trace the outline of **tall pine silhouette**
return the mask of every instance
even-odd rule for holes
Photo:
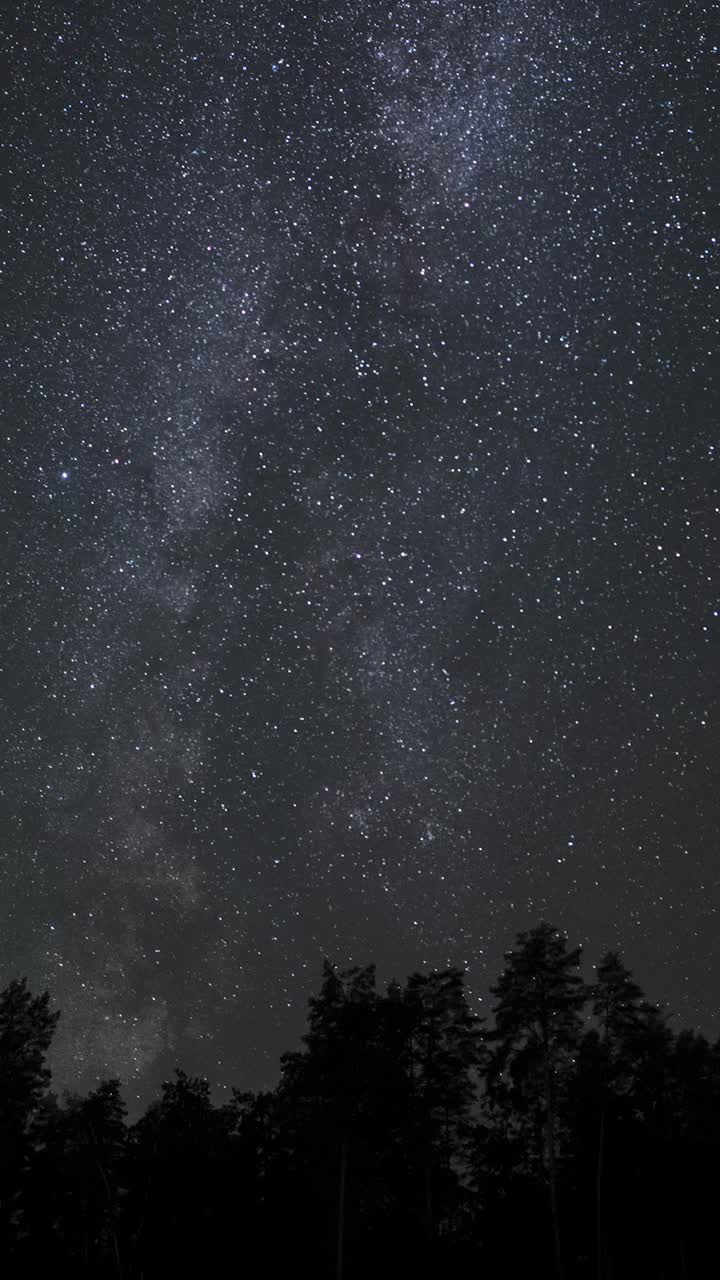
[[[506,968],[493,989],[495,1029],[486,1037],[494,1047],[488,1075],[489,1088],[501,1086],[517,1114],[525,1119],[526,1139],[534,1144],[547,1179],[557,1279],[563,1280],[564,1268],[558,1188],[558,1137],[561,1089],[582,1031],[581,1011],[588,997],[579,972],[580,948],[568,950],[566,941],[553,926],[545,923],[518,935],[515,948],[506,955]]]
[[[0,995],[0,1248],[10,1249],[10,1231],[31,1149],[30,1130],[32,1120],[50,1081],[50,1072],[46,1064],[46,1058],[60,1013],[50,1011],[49,994],[34,996],[29,992],[26,979],[12,981]]]

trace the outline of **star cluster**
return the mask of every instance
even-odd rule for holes
[[[222,1086],[271,1083],[278,1053],[294,1041],[322,958],[376,960],[387,977],[421,964],[466,963],[479,1006],[513,932],[546,915],[596,951],[620,943],[647,986],[668,992],[678,1014],[711,1030],[718,999],[717,740],[717,218],[711,6],[550,0],[237,5],[20,5],[7,19],[13,84],[3,148],[11,198],[1,244],[6,304],[3,631],[2,970],[50,987],[64,1014],[54,1069],[60,1085],[118,1072],[140,1097],[177,1060]]]

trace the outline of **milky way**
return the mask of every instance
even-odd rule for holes
[[[588,949],[621,945],[643,984],[684,1020],[718,1033],[717,539],[716,444],[717,267],[712,6],[703,4],[353,2],[331,4],[24,4],[6,16],[13,86],[3,145],[10,196],[2,243],[6,328],[0,913],[2,974],[49,987],[64,1015],[54,1063],[58,1087],[117,1073],[141,1099],[177,1061],[225,1088],[273,1083],[278,1053],[294,1043],[324,955],[342,964],[377,959],[383,977],[448,962],[466,965],[479,1011],[515,932],[546,916]]]

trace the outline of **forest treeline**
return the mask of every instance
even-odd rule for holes
[[[648,1001],[617,953],[605,954],[589,984],[580,977],[580,951],[545,923],[519,936],[493,989],[493,1015],[485,1022],[469,1012],[461,969],[417,973],[378,992],[373,966],[339,972],[326,962],[318,994],[311,999],[302,1049],[283,1055],[278,1087],[265,1093],[233,1092],[230,1102],[214,1106],[208,1081],[177,1072],[138,1121],[128,1126],[118,1080],[106,1080],[87,1096],[54,1096],[46,1060],[57,1020],[47,995],[33,995],[24,981],[13,981],[0,996],[0,1275],[65,1275],[146,1280],[185,1276],[316,1277],[320,1280],[438,1280],[501,1275],[576,1280],[683,1280],[717,1273],[717,1221],[720,1185],[720,1046],[689,1030],[673,1033],[662,1010]]]

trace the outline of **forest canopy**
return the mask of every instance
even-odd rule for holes
[[[492,1015],[486,1021],[471,1013],[460,968],[414,974],[379,991],[373,965],[341,971],[326,961],[300,1049],[283,1055],[277,1088],[254,1093],[234,1088],[230,1102],[214,1104],[209,1081],[177,1071],[138,1121],[129,1125],[118,1079],[104,1080],[87,1096],[53,1094],[47,1058],[58,1017],[47,994],[35,995],[17,978],[0,993],[0,1254],[4,1276],[59,1274],[133,1279],[222,1273],[227,1259],[241,1276],[308,1275],[337,1280],[496,1274],[603,1280],[649,1275],[670,1280],[706,1275],[712,1252],[720,1142],[720,1047],[693,1030],[673,1031],[663,1010],[648,1001],[618,952],[602,956],[589,983],[580,974],[580,950],[547,922],[519,935],[492,990]]]

